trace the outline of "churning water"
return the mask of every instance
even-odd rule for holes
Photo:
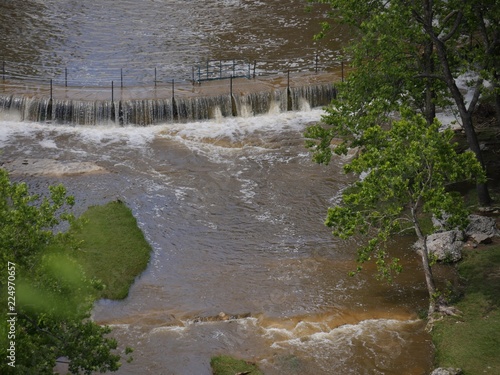
[[[26,180],[34,192],[44,191],[48,185],[62,182],[77,199],[77,211],[118,198],[128,203],[153,250],[149,268],[138,278],[125,301],[100,301],[95,307],[94,320],[114,326],[113,334],[122,345],[134,347],[133,363],[124,363],[118,374],[156,374],[197,375],[210,374],[209,362],[212,355],[227,354],[257,362],[265,374],[427,374],[432,364],[432,344],[415,312],[426,305],[426,291],[416,257],[409,251],[411,238],[398,238],[389,248],[402,259],[407,271],[392,285],[376,282],[367,271],[355,277],[346,276],[354,267],[356,243],[335,240],[323,225],[326,208],[336,202],[349,181],[340,168],[346,159],[336,158],[328,167],[313,164],[304,146],[303,131],[308,124],[321,120],[322,110],[306,108],[292,112],[273,105],[266,114],[164,124],[142,127],[109,125],[79,126],[22,121],[8,112],[0,112],[0,160],[16,180]],[[302,56],[305,52],[319,49],[309,39],[324,12],[303,13],[304,1],[188,1],[154,0],[146,2],[118,1],[0,1],[1,51],[8,61],[26,64],[26,69],[51,70],[55,63],[78,67],[86,66],[88,75],[125,64],[162,63],[169,69],[190,69],[189,64],[209,54],[221,58],[234,54],[273,59]],[[322,48],[332,54],[337,48],[335,42]]]

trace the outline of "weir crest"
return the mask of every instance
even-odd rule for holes
[[[0,117],[17,118],[21,121],[50,122],[58,124],[81,125],[104,125],[109,124],[142,126],[163,123],[198,121],[212,119],[219,117],[242,116],[252,116],[268,113],[274,110],[279,111],[295,111],[327,105],[336,97],[336,89],[331,83],[318,84],[288,88],[281,88],[273,90],[240,94],[236,93],[210,96],[192,96],[184,97],[178,96],[165,99],[133,99],[105,100],[101,99],[91,100],[43,97],[30,96],[26,94],[16,94],[0,93]]]

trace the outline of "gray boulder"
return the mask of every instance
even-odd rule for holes
[[[458,262],[462,257],[462,252],[461,252],[465,239],[462,231],[458,230],[450,230],[448,231],[435,233],[427,237],[427,249],[429,254],[435,256],[438,261],[443,261]]]
[[[450,231],[438,232],[428,236],[426,242],[428,254],[435,257],[439,261],[457,262],[461,259],[462,255],[461,251],[464,244],[465,239],[462,231],[458,230],[448,230]],[[422,241],[418,241],[413,245],[417,250],[422,251],[424,247],[423,246]]]
[[[458,368],[438,368],[434,370],[430,375],[463,375],[463,373],[462,369]]]
[[[500,232],[496,226],[496,220],[491,217],[476,215],[470,215],[469,218],[470,222],[465,231],[465,235],[469,238],[473,240],[477,243],[485,243],[490,242],[493,237],[500,235]]]

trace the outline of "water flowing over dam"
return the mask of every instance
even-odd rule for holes
[[[327,105],[336,95],[336,90],[332,82],[314,85],[288,88],[280,88],[258,92],[225,94],[210,96],[204,93],[188,96],[180,96],[164,98],[107,100],[103,99],[90,100],[74,99],[61,99],[42,96],[41,97],[15,94],[0,94],[0,114],[18,117],[20,121],[49,122],[60,124],[83,125],[109,124],[130,125],[147,125],[165,123],[208,120],[220,117],[257,115],[267,113],[274,109],[278,111],[298,111],[306,107],[311,108]]]
[[[348,157],[334,156],[328,166],[314,164],[305,145],[304,132],[308,125],[320,122],[343,77],[343,47],[354,35],[341,25],[333,25],[326,39],[313,39],[331,10],[329,4],[315,4],[306,12],[307,0],[152,0],[145,2],[129,0],[0,0],[0,166],[8,170],[13,180],[26,182],[31,193],[44,196],[49,185],[63,184],[75,199],[74,213],[78,216],[88,208],[118,199],[128,205],[152,248],[150,264],[132,285],[127,298],[121,301],[97,300],[91,315],[96,323],[110,326],[121,348],[133,347],[133,362],[124,361],[116,375],[211,375],[210,360],[215,355],[225,354],[256,363],[265,375],[429,375],[433,365],[433,344],[417,312],[428,305],[428,294],[416,254],[410,250],[415,238],[405,235],[388,242],[388,251],[401,260],[406,270],[390,285],[374,280],[369,263],[363,272],[351,278],[360,239],[345,241],[333,237],[323,223],[327,208],[338,204],[340,195],[356,178],[342,172]],[[233,61],[247,61],[238,72]],[[222,71],[223,62],[230,62],[228,75]]]

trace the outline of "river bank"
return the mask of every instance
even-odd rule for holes
[[[436,347],[436,366],[441,367],[461,368],[464,375],[495,374],[500,372],[500,241],[496,240],[495,244],[482,245],[464,252],[464,258],[457,266],[461,281],[460,287],[454,291],[452,296],[455,307],[461,312],[456,316],[448,316],[435,323],[432,332],[433,341]]]

